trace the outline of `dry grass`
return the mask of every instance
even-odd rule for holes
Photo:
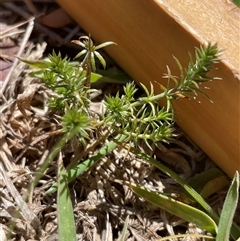
[[[0,47],[0,139],[0,235],[10,234],[9,240],[57,240],[57,212],[56,195],[45,195],[46,190],[55,182],[57,173],[57,160],[49,166],[40,182],[33,190],[29,189],[36,173],[48,154],[58,137],[59,124],[46,106],[47,97],[46,90],[41,85],[38,79],[33,80],[26,76],[28,71],[23,63],[19,63],[13,54],[19,55],[32,59],[41,59],[47,45],[59,46],[64,44],[73,37],[71,29],[81,31],[73,24],[56,31],[43,26],[37,21],[34,26],[31,20],[20,26],[19,25],[33,16],[32,12],[41,9],[48,10],[55,6],[51,1],[32,1],[36,9],[30,9],[23,3],[6,1],[1,3],[0,16],[0,28],[1,32]],[[78,236],[78,240],[117,240],[128,214],[130,218],[127,240],[157,240],[157,238],[180,233],[202,233],[195,226],[166,213],[136,196],[125,186],[120,185],[116,180],[135,180],[150,189],[160,191],[179,188],[172,180],[143,161],[121,149],[117,149],[104,158],[100,162],[77,179],[70,186]],[[160,143],[150,152],[144,145],[141,148],[169,166],[186,179],[214,166],[207,156],[178,129],[179,137],[169,146],[165,146]],[[92,155],[98,147],[94,147],[89,153],[77,142],[74,147],[68,145],[62,151],[64,162],[66,166],[73,160],[76,153],[82,153],[82,160]],[[221,207],[226,190],[211,197],[208,202],[217,208]],[[98,108],[104,98],[104,94],[113,91],[120,86],[112,85],[110,89],[102,85],[102,94],[92,108]],[[94,135],[91,143],[89,141],[88,148],[94,142]],[[7,53],[6,46],[10,46]]]

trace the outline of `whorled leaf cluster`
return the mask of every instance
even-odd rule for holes
[[[95,128],[90,124],[95,123],[95,126],[103,126],[107,127],[111,135],[116,134],[125,135],[125,141],[137,142],[142,139],[147,144],[160,141],[169,142],[174,135],[174,130],[173,125],[174,121],[172,101],[181,98],[195,98],[198,92],[204,94],[200,88],[201,84],[212,79],[207,74],[212,68],[212,64],[219,62],[219,53],[217,44],[209,44],[196,49],[195,63],[190,55],[190,63],[185,71],[179,61],[175,58],[177,64],[180,70],[180,77],[178,78],[172,75],[168,67],[168,72],[165,76],[168,80],[169,84],[165,87],[161,86],[163,91],[159,94],[155,94],[152,84],[150,91],[142,84],[146,96],[136,98],[135,95],[137,88],[133,83],[128,83],[124,88],[124,93],[106,97],[105,103],[106,109],[97,125],[93,116],[89,114],[89,107],[90,103],[89,94],[92,90],[85,80],[90,79],[91,70],[95,70],[95,56],[104,66],[107,65],[97,50],[114,43],[108,42],[95,46],[89,37],[84,37],[82,42],[77,40],[73,42],[83,47],[83,49],[76,57],[83,57],[83,61],[78,65],[71,63],[68,59],[54,53],[49,57],[49,61],[42,61],[37,67],[41,66],[40,73],[35,71],[43,80],[43,84],[53,92],[49,99],[49,106],[59,114],[62,115],[61,119],[64,133],[79,130],[79,135],[86,139],[88,130]],[[167,99],[167,103],[166,107],[159,107],[159,100],[163,98]],[[175,84],[171,87],[171,82]]]

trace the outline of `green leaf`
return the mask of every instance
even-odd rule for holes
[[[71,240],[72,241],[77,240],[76,237],[76,231],[74,219],[74,215],[72,205],[72,203],[68,186],[67,175],[66,177],[66,172],[62,163],[58,167],[59,171],[58,184],[59,187],[57,197],[57,203],[58,223],[58,236],[59,234],[58,240],[61,241],[67,241]]]
[[[36,70],[38,71],[33,71],[29,73],[29,76],[35,78],[43,78],[44,76],[44,71],[42,70]]]
[[[146,160],[146,161],[150,163],[156,167],[181,185],[194,200],[200,204],[215,221],[218,221],[219,219],[218,215],[214,212],[214,211],[199,194],[199,193],[194,190],[191,186],[190,187],[186,181],[185,181],[174,172],[172,170],[165,166],[161,163],[148,155],[143,153],[138,150],[134,148],[131,148],[131,151],[139,157]],[[126,148],[127,150],[127,147],[123,147]]]
[[[103,74],[91,73],[91,83],[101,82],[102,83],[111,83],[126,84],[129,80],[129,78],[124,79],[125,76],[118,76],[108,77],[108,75]]]
[[[221,189],[229,184],[229,180],[228,180],[227,176],[223,175],[224,176],[217,177],[209,181],[203,188],[200,193],[203,198],[207,198],[208,197],[214,193],[218,192]]]
[[[220,177],[224,175],[219,169],[215,168],[210,168],[212,169],[207,170],[196,175],[191,178],[187,181],[189,185],[197,191],[200,192],[207,183],[212,180],[216,178]]]
[[[230,233],[233,221],[233,219],[238,202],[239,196],[239,175],[238,170],[234,176],[232,183],[229,189],[224,203],[219,222],[219,230],[216,239],[216,241],[224,241],[229,240]],[[232,236],[236,241],[239,237],[239,234],[233,234]]]
[[[94,50],[94,55],[97,57],[104,69],[106,68],[106,61],[105,60],[99,52],[95,51]]]
[[[103,70],[97,70],[97,73],[107,79],[109,78],[109,80],[105,81],[103,79],[103,82],[115,83],[126,84],[128,82],[132,81],[132,78],[120,69],[110,68],[111,69]]]
[[[23,62],[27,64],[32,68],[42,69],[46,69],[48,67],[50,63],[49,61],[39,60],[30,60],[17,56],[18,59]]]
[[[213,168],[203,172],[202,172],[189,179],[187,182],[189,186],[190,186],[194,189],[199,193],[200,193],[203,198],[206,198],[220,189],[224,187],[229,184],[229,178],[218,169],[217,168]],[[189,194],[184,191],[184,187],[180,189],[193,201]]]
[[[178,201],[168,196],[160,194],[156,192],[148,190],[136,184],[132,183],[129,184],[130,188],[138,195],[148,201],[158,206],[166,211],[175,215],[189,222],[195,223],[196,225],[214,235],[217,231],[217,227],[215,223],[211,218],[211,217],[206,214],[198,209],[191,207],[191,206]]]
[[[74,58],[75,59],[79,58],[83,55],[87,53],[87,50],[85,49],[83,50],[77,54]]]
[[[87,169],[93,165],[102,158],[104,157],[110,152],[114,149],[116,148],[117,144],[113,141],[111,141],[105,146],[100,149],[97,153],[81,163],[74,168],[68,171],[67,174],[67,181],[68,183],[72,181],[78,177],[80,175],[84,173]],[[50,194],[55,192],[57,190],[58,186],[58,184],[56,183],[48,190],[47,190],[46,194]],[[126,138],[125,136],[121,136],[119,140],[122,141]]]
[[[92,67],[91,72],[96,72],[96,66],[94,53],[92,52],[90,55],[91,69]]]
[[[112,44],[116,45],[116,43],[111,41],[107,41],[109,42],[105,42],[95,47],[95,51],[96,50],[106,47],[110,45],[114,45]]]

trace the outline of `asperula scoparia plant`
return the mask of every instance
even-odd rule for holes
[[[190,55],[190,61],[185,71],[179,61],[175,58],[176,63],[180,70],[180,78],[173,75],[168,67],[167,72],[164,76],[168,81],[167,86],[158,85],[162,93],[156,94],[152,84],[148,90],[144,85],[140,85],[146,94],[144,96],[136,97],[137,86],[132,82],[127,83],[123,89],[123,94],[118,93],[114,96],[106,96],[104,100],[105,111],[98,113],[97,117],[90,111],[91,101],[91,94],[96,91],[91,88],[97,61],[105,68],[107,64],[98,49],[114,44],[113,42],[108,42],[95,46],[89,36],[85,36],[73,41],[84,49],[78,53],[75,58],[82,58],[79,63],[72,62],[67,57],[63,58],[60,53],[56,54],[54,51],[47,60],[34,61],[18,58],[38,71],[31,72],[31,76],[39,78],[44,88],[48,89],[48,106],[51,113],[59,123],[59,132],[60,138],[47,157],[42,167],[38,173],[43,173],[46,168],[54,159],[65,145],[72,142],[74,146],[76,141],[86,147],[88,142],[91,138],[93,133],[97,133],[96,137],[96,141],[93,146],[102,146],[96,153],[88,159],[82,160],[81,154],[75,157],[77,162],[73,169],[68,169],[67,181],[68,183],[81,174],[93,165],[119,145],[127,147],[128,143],[134,143],[136,147],[139,142],[143,141],[151,148],[151,143],[164,142],[170,142],[175,135],[174,130],[174,111],[172,103],[182,98],[192,99],[196,99],[198,93],[205,95],[208,98],[201,88],[207,82],[217,77],[210,77],[208,73],[220,60],[217,44],[209,44],[201,46],[195,50],[195,61]],[[157,162],[158,167],[176,180],[183,184],[175,175],[161,164]],[[135,154],[144,158],[154,165],[155,162],[149,157],[131,149],[128,149]],[[159,104],[159,99],[166,99],[166,106],[161,107]],[[59,183],[52,187],[48,193],[55,192]],[[37,175],[34,182],[35,186],[42,175]],[[137,189],[133,184],[129,184],[130,188]],[[95,77],[93,81],[97,81]]]
[[[95,57],[96,57],[105,69],[106,62],[98,50],[104,47],[114,44],[113,42],[108,42],[95,46],[92,41],[87,35],[77,40],[71,41],[81,46],[84,49],[76,55],[76,59],[83,57],[83,59],[78,65],[71,62],[67,57],[63,58],[54,52],[49,57],[49,61],[40,61],[41,65],[29,60],[20,59],[33,67],[37,67],[38,71],[30,75],[41,77],[43,85],[51,90],[54,94],[49,97],[49,107],[57,112],[62,122],[62,132],[73,130],[81,136],[83,141],[86,138],[88,131],[103,126],[107,127],[110,135],[117,133],[126,137],[124,141],[132,141],[136,143],[140,140],[144,140],[148,146],[150,141],[153,142],[163,141],[168,143],[174,135],[174,130],[173,126],[174,120],[172,102],[181,98],[186,98],[195,99],[198,93],[208,96],[200,88],[202,84],[215,78],[207,76],[213,65],[219,62],[219,52],[217,44],[210,44],[201,46],[195,50],[195,63],[190,55],[190,63],[185,71],[176,57],[175,60],[180,70],[180,77],[173,76],[169,68],[167,69],[167,73],[164,77],[168,79],[169,84],[165,87],[161,85],[162,93],[156,95],[152,85],[149,91],[144,85],[140,85],[146,93],[144,97],[135,98],[135,93],[137,89],[134,82],[127,83],[124,89],[124,94],[120,95],[119,93],[114,96],[107,96],[105,102],[106,112],[102,115],[100,120],[96,122],[89,113],[89,107],[90,103],[89,94],[95,90],[91,90],[91,74],[96,71]],[[158,101],[164,97],[167,101],[166,106],[160,107]],[[174,87],[170,87],[174,82]],[[82,130],[88,130],[87,132]]]

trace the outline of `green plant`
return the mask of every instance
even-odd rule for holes
[[[168,175],[180,184],[184,189],[197,203],[201,205],[205,212],[200,209],[194,208],[191,206],[167,196],[164,194],[160,194],[149,190],[134,183],[127,182],[127,185],[137,194],[155,205],[159,206],[167,211],[176,215],[184,219],[194,223],[211,233],[212,235],[216,235],[216,240],[220,241],[229,240],[229,235],[235,240],[240,237],[240,228],[233,223],[233,218],[238,201],[239,197],[238,191],[239,189],[239,174],[237,171],[234,177],[230,188],[229,189],[220,218],[219,217],[198,192],[197,192],[185,181],[181,179],[178,175],[168,168],[154,159],[149,156],[145,154],[141,153],[136,149],[131,148],[131,151],[146,160],[159,169]]]
[[[95,47],[90,37],[83,37],[79,40],[73,41],[84,48],[75,58],[83,57],[82,61],[78,64],[70,62],[67,58],[62,58],[60,54],[54,53],[49,57],[49,61],[31,61],[19,58],[24,62],[39,70],[30,75],[42,78],[42,84],[51,91],[49,95],[49,107],[60,124],[60,134],[59,139],[46,159],[40,171],[36,176],[34,183],[36,185],[47,166],[57,157],[61,159],[59,155],[60,150],[67,144],[75,145],[75,140],[85,147],[93,132],[98,133],[98,138],[90,149],[100,145],[104,145],[88,159],[82,160],[81,153],[76,153],[75,160],[65,172],[60,161],[59,166],[59,181],[50,188],[47,193],[52,193],[58,189],[58,204],[67,201],[68,211],[60,209],[62,205],[58,205],[59,209],[58,214],[64,213],[65,219],[59,218],[59,232],[61,236],[59,240],[64,240],[70,234],[62,232],[66,222],[74,227],[73,215],[66,215],[72,213],[72,209],[67,184],[85,171],[118,146],[127,149],[139,157],[155,166],[177,181],[186,191],[189,195],[205,209],[206,213],[200,210],[172,199],[166,196],[151,192],[134,183],[125,182],[135,193],[171,212],[184,218],[181,212],[189,213],[186,219],[195,222],[200,226],[214,235],[218,234],[218,225],[219,217],[197,192],[175,173],[149,156],[140,152],[137,148],[133,148],[130,144],[134,143],[135,147],[142,140],[151,148],[151,143],[158,142],[170,142],[174,136],[174,113],[172,102],[182,98],[196,99],[197,92],[206,95],[201,91],[200,85],[212,79],[207,74],[214,64],[219,62],[219,52],[216,44],[209,44],[196,49],[195,63],[191,56],[188,68],[184,71],[179,61],[175,58],[180,70],[180,78],[173,76],[169,68],[166,77],[168,81],[167,87],[160,86],[163,92],[155,95],[152,85],[149,91],[143,84],[142,87],[145,92],[145,97],[135,97],[136,87],[133,82],[127,83],[124,89],[124,93],[106,97],[105,104],[106,110],[97,117],[90,110],[91,100],[90,96],[95,90],[91,89],[91,85],[96,79],[93,73],[96,69],[95,64],[95,56],[105,68],[105,61],[97,50],[103,47],[113,44],[113,42],[108,42]],[[233,224],[231,234],[233,238],[239,238],[240,230]],[[164,98],[168,101],[164,108],[159,106],[159,100]],[[234,180],[234,191],[238,185],[237,176]],[[109,140],[108,144],[104,144],[105,140]],[[147,196],[152,197],[151,201]]]
[[[238,0],[233,0],[233,3],[239,7],[240,9],[240,1]]]

